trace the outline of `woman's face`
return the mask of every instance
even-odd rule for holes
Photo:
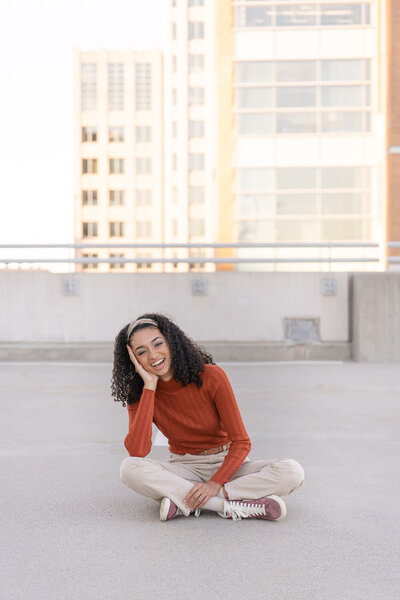
[[[147,371],[156,374],[162,380],[167,381],[171,379],[173,375],[172,367],[171,354],[166,340],[157,327],[147,327],[137,331],[131,336],[130,345],[137,359],[143,368]]]

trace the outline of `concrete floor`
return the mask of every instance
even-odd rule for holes
[[[400,389],[398,365],[356,364],[299,364],[225,365],[254,446],[250,457],[294,457],[304,465],[307,479],[301,489],[287,499],[288,517],[280,523],[224,520],[212,513],[160,523],[156,502],[135,495],[118,480],[119,463],[127,455],[122,443],[127,429],[127,411],[112,401],[109,394],[110,364],[0,363],[0,427],[1,485],[0,598],[6,600],[224,600],[243,598],[250,600],[393,600],[400,596],[399,559],[400,519],[400,460],[399,423]],[[153,447],[152,456],[160,458],[166,455],[165,447]]]

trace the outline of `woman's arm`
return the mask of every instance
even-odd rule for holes
[[[129,420],[129,431],[125,439],[125,446],[130,456],[144,457],[150,452],[152,445],[151,441],[152,435],[152,426],[154,409],[155,391],[144,388],[139,402],[128,406]]]

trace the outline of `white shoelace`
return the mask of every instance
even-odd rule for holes
[[[254,517],[265,515],[265,505],[259,504],[246,504],[238,502],[232,501],[230,502],[226,502],[224,508],[224,514],[226,517],[230,517],[234,520],[239,520],[243,518]]]

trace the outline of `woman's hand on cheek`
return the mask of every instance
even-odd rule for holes
[[[145,370],[139,362],[136,357],[133,351],[129,345],[126,345],[127,349],[130,359],[134,366],[136,371],[140,376],[143,380],[144,384],[144,388],[154,390],[156,389],[159,377],[157,375]]]

